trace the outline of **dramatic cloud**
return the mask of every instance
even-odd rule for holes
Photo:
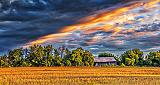
[[[119,0],[113,0],[113,2],[108,2],[105,0],[77,0],[79,1],[72,0],[67,4],[63,4],[62,0],[57,0],[57,3],[54,2],[53,9],[46,9],[42,11],[34,10],[30,8],[26,8],[25,5],[17,4],[13,4],[13,9],[5,11],[0,15],[0,21],[1,19],[0,25],[1,29],[0,30],[0,47],[4,50],[13,48],[16,46],[20,46],[27,47],[34,44],[52,44],[57,47],[63,45],[67,47],[72,49],[81,46],[91,51],[96,54],[96,53],[104,51],[109,51],[119,53],[128,49],[139,48],[145,51],[155,50],[159,50],[160,42],[160,1],[158,0],[136,0],[126,3],[120,3],[109,7],[109,5],[114,3]],[[45,6],[51,7],[53,5],[45,3],[42,3],[43,0],[39,3],[43,4],[42,7]],[[30,7],[36,7],[32,3],[28,2],[26,3],[32,4]],[[20,5],[21,9],[17,8]],[[48,3],[51,0],[47,0]],[[75,5],[79,3],[81,5]],[[25,8],[28,11],[24,11]],[[6,42],[10,40],[12,42]],[[70,0],[65,0],[68,1]],[[17,10],[12,10],[15,9]]]

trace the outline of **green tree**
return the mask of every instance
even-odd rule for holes
[[[23,59],[22,62],[21,68],[22,67],[29,67],[33,65],[29,62]]]
[[[67,47],[64,52],[65,52],[64,55],[63,60],[63,64],[66,66],[72,66],[71,59],[70,61],[71,57],[71,52]]]
[[[0,57],[0,67],[10,67],[9,60],[7,56],[5,55],[1,56]]]
[[[94,56],[92,55],[93,54],[88,51],[84,51],[83,56],[82,62],[83,62],[85,66],[93,66],[94,64]]]
[[[72,51],[70,58],[70,60],[73,66],[83,66],[82,58],[84,50],[81,48],[77,48],[77,49]]]
[[[115,57],[115,55],[111,53],[101,53],[97,56],[100,57]]]
[[[49,46],[44,46],[44,50],[45,56],[43,58],[43,63],[41,63],[45,66],[52,66],[53,65],[53,61],[54,57],[52,53],[53,52],[53,48],[52,45],[47,45]],[[55,49],[55,48],[54,47],[54,49]]]
[[[134,50],[129,50],[125,52],[120,56],[121,62],[121,63],[125,63],[123,64],[130,66],[131,65],[132,66],[140,64],[139,61],[141,58],[143,61],[143,52],[139,50],[141,49],[132,49]]]
[[[146,65],[149,66],[160,66],[160,51],[155,51],[157,52],[151,52],[146,56],[147,58],[145,62]]]
[[[60,54],[57,49],[54,48],[54,56],[59,56]]]
[[[52,54],[50,54],[44,59],[43,60],[43,64],[42,62],[43,66],[53,66],[54,65],[53,61],[54,57]]]
[[[32,65],[33,66],[43,66],[42,62],[43,64],[43,60],[46,56],[46,54],[43,47],[40,45],[35,45],[30,47],[29,48],[29,54],[27,55],[27,59],[25,60],[28,60]]]
[[[63,66],[62,59],[60,56],[55,56],[53,60],[53,66]]]
[[[72,66],[72,65],[70,61],[71,60],[64,59],[63,62],[64,60],[64,65],[67,66]]]
[[[22,62],[21,60],[23,57],[23,49],[21,48],[19,49],[15,49],[9,52],[8,56],[9,62],[10,65],[16,67],[21,66]]]

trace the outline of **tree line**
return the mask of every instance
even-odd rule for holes
[[[78,48],[74,50],[70,51],[69,49],[65,48],[66,49],[62,48],[58,49],[55,48],[51,45],[43,46],[39,45],[29,46],[31,47],[24,49],[20,48],[9,51],[8,55],[6,55],[0,56],[0,66],[3,67],[35,67],[52,66],[93,66],[94,62],[94,58],[91,52],[88,51],[81,48]]]
[[[153,52],[149,52],[148,54],[144,56],[144,52],[139,49],[131,49],[133,50],[128,50],[123,53],[119,56],[115,56],[114,54],[110,53],[101,53],[100,52],[99,57],[114,57],[116,60],[119,66],[154,66],[159,67],[160,65],[160,50],[158,51]]]
[[[0,67],[32,67],[55,66],[94,66],[94,57],[92,53],[88,51],[81,48],[82,47],[72,50],[70,50],[66,48],[62,47],[58,49],[53,47],[52,45],[43,46],[39,45],[29,46],[31,47],[24,49],[22,48],[14,49],[8,52],[8,53],[9,54],[0,56]],[[133,50],[128,50],[123,53],[119,56],[117,56],[112,53],[101,53],[97,56],[100,57],[113,57],[116,59],[118,66],[160,66],[160,51],[150,52],[145,56],[144,57],[144,52],[139,49],[131,49]]]

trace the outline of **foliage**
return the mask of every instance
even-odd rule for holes
[[[158,52],[150,52],[147,56],[147,60],[146,58],[145,64],[148,66],[160,66],[160,51],[156,51]]]
[[[94,56],[92,55],[93,54],[88,51],[84,51],[84,53],[82,57],[82,61],[84,62],[84,66],[93,66],[94,64]]]
[[[129,50],[125,52],[120,56],[121,60],[121,63],[123,63],[128,66],[134,66],[139,64],[139,59],[143,59],[142,56],[143,58],[143,53],[144,52],[140,51],[140,49],[132,49],[134,50]]]
[[[0,56],[0,66],[3,67],[9,67],[9,60],[7,56],[5,54],[4,56]]]
[[[125,67],[125,64],[121,63],[120,65],[121,67]]]
[[[70,50],[66,48],[64,51],[64,53],[63,57],[60,57],[60,50],[59,50],[55,48],[51,45],[44,46],[38,45],[33,45],[35,46],[30,46],[30,47],[25,49],[19,48],[20,49],[15,49],[9,52],[8,55],[0,56],[0,66],[3,67],[32,67],[49,66],[93,66],[94,62],[94,58],[92,54],[88,51],[83,50],[85,49],[79,48],[78,48],[74,50],[70,51]]]
[[[64,49],[63,54],[63,55],[59,52],[61,52],[60,50],[55,48],[51,45],[43,46],[39,45],[29,46],[31,47],[24,49],[20,48],[9,51],[8,55],[4,55],[0,56],[0,67],[34,67],[53,66],[93,66],[94,64],[94,57],[92,53],[88,51],[81,48],[79,48],[72,50],[67,49],[69,48]],[[99,57],[114,57],[116,60],[118,65],[123,66],[121,67],[128,66],[160,66],[160,51],[152,52],[151,52],[145,56],[145,58],[144,59],[143,52],[139,49],[131,49],[133,50],[128,50],[119,56],[115,56],[114,54],[110,53],[101,53],[100,52]]]
[[[100,57],[115,57],[115,55],[111,53],[101,53],[97,56]]]
[[[22,64],[21,60],[23,57],[23,52],[22,48],[18,49],[14,49],[14,50],[9,52],[8,58],[9,60],[9,64],[15,67],[17,67],[21,65]]]

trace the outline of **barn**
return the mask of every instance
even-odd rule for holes
[[[97,57],[95,58],[94,59],[94,65],[97,66],[110,65],[114,65],[112,64],[117,65],[117,62],[114,57]]]

